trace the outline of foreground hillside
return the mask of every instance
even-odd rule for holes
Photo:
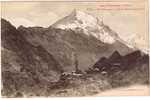
[[[148,80],[149,82],[148,75],[148,66],[146,65],[142,65],[144,66],[137,67],[129,71],[118,71],[117,73],[109,75],[105,75],[101,73],[99,73],[85,74],[81,76],[73,75],[67,76],[64,80],[63,78],[61,79],[57,82],[53,82],[48,84],[43,87],[41,87],[35,86],[37,87],[33,89],[33,88],[27,91],[28,90],[18,90],[11,93],[9,95],[3,94],[3,96],[16,97],[26,97],[45,96],[53,97],[60,96],[58,97],[78,96],[101,96],[105,95],[103,93],[105,91],[110,91],[113,89],[119,88],[122,87],[127,87],[131,85],[143,85],[147,87],[146,89],[147,89],[149,85]],[[122,92],[119,92],[119,93],[115,95],[118,95]],[[128,95],[133,95],[131,94],[125,94]],[[142,90],[140,90],[144,92],[146,91]],[[146,94],[148,94],[147,91]],[[103,95],[101,95],[102,92]]]
[[[10,23],[3,19],[1,21],[2,27],[1,25],[2,31],[1,29],[2,43],[2,62],[1,60],[2,68],[2,83],[3,87],[2,90],[4,90],[5,95],[8,95],[16,91],[25,90],[31,88],[35,88],[35,86],[46,86],[44,85],[49,83],[48,82],[58,81],[61,73],[62,72],[62,68],[59,63],[55,60],[53,56],[45,50],[42,46],[38,45],[39,46],[34,46],[27,42],[22,35],[22,34],[17,31],[15,27],[13,27]]]

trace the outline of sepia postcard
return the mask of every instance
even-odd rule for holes
[[[7,98],[46,97],[85,97],[90,96],[94,97],[101,96],[150,96],[149,79],[149,33],[148,28],[149,24],[148,11],[148,0],[100,0],[94,1],[90,0],[70,1],[67,0],[51,1],[46,0],[42,1],[35,0],[19,1],[12,0],[10,1],[1,1],[1,97]]]

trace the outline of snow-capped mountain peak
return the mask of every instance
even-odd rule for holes
[[[96,19],[92,16],[88,14],[81,11],[74,10],[73,13],[74,16],[75,14],[76,20],[80,23],[78,24],[82,24],[82,26],[95,26],[97,23],[97,19]]]
[[[95,18],[91,15],[81,11],[75,10],[68,16],[67,16],[61,20],[60,20],[53,25],[54,26],[58,28],[64,29],[69,28],[73,29],[79,27],[84,28],[88,27],[92,27],[92,28],[96,27],[98,22],[101,22],[97,20],[99,19],[97,18]]]
[[[71,13],[71,14],[58,21],[54,24],[53,23],[52,27],[63,29],[70,29],[76,31],[81,30],[84,32],[81,32],[89,36],[93,36],[99,40],[105,43],[111,44],[115,42],[116,40],[116,36],[118,35],[113,32],[112,31],[108,26],[103,23],[103,19],[101,17],[101,19],[92,15],[81,11],[75,10]]]

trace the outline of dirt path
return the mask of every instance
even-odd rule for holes
[[[120,88],[107,91],[96,94],[95,96],[150,96],[150,86],[142,85],[136,85],[132,86],[124,88]]]

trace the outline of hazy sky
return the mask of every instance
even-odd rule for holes
[[[58,20],[68,15],[75,9],[86,12],[98,17],[99,18],[103,17],[104,23],[106,24],[115,31],[122,37],[129,41],[137,41],[135,42],[141,45],[146,46],[148,45],[148,29],[147,12],[148,12],[146,8],[147,8],[146,2],[140,2],[142,1],[138,2],[2,2],[2,17],[6,19],[11,22],[11,23],[17,27],[20,25],[29,26],[38,26],[47,27],[54,23]],[[116,10],[117,7],[121,8],[125,8],[128,10]],[[108,10],[105,10],[101,8],[108,8]]]

